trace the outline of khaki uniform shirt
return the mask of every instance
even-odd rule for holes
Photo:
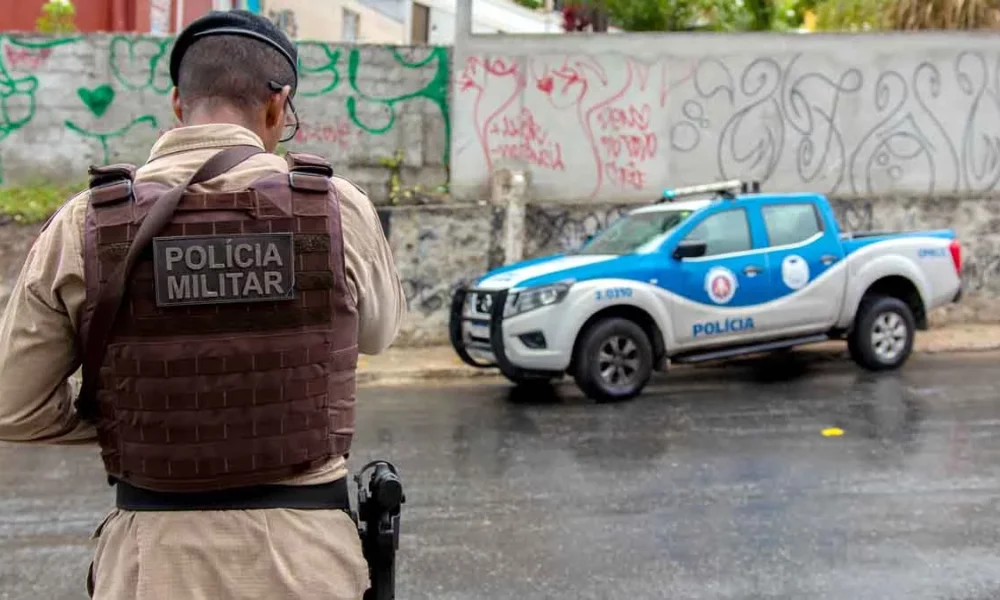
[[[94,567],[97,600],[172,599],[199,600],[237,598],[358,600],[368,586],[368,574],[355,524],[344,511],[310,511],[279,509],[190,512],[131,512],[112,509],[93,536],[97,539]],[[89,197],[86,191],[67,202],[32,246],[0,322],[0,442],[96,445],[96,429],[80,420],[74,410],[75,382],[67,377],[81,365],[73,344],[85,295],[83,259],[83,232]],[[377,213],[367,196],[345,179],[332,178],[341,197],[342,225],[348,286],[359,307],[359,352],[373,354],[383,351],[397,335],[405,310],[405,298]],[[178,128],[163,135],[153,147],[149,161],[137,171],[136,181],[157,181],[172,186],[182,183],[210,156],[230,145],[263,145],[258,135],[238,125],[216,124]],[[234,191],[269,173],[288,171],[285,159],[273,154],[259,154],[219,177],[191,188],[196,192]],[[338,458],[315,470],[286,482],[293,484],[324,483],[347,476],[345,460]]]

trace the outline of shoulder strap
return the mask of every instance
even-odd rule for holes
[[[83,337],[85,341],[83,361],[83,381],[76,403],[77,412],[85,419],[94,419],[97,415],[96,393],[101,369],[107,350],[107,344],[117,316],[128,278],[140,253],[148,246],[151,241],[172,219],[182,195],[192,185],[210,180],[228,171],[250,157],[265,152],[257,146],[232,146],[217,153],[208,160],[186,181],[168,191],[154,203],[142,221],[125,258],[111,274],[106,284],[100,288],[89,326]]]
[[[89,170],[90,178],[89,186],[90,192],[90,203],[94,206],[100,206],[117,203],[131,198],[135,174],[137,169],[135,165],[123,163],[103,166],[91,166]]]
[[[333,175],[333,169],[329,162],[317,155],[302,153],[287,152],[286,159],[289,166],[289,184],[293,189],[304,192],[327,193],[330,188],[330,179]]]
[[[320,156],[307,153],[298,153],[288,152],[286,155],[286,161],[291,172],[295,172],[310,173],[330,177],[334,174],[331,164],[326,160]]]
[[[89,200],[92,205],[97,206],[114,203],[131,197],[132,185],[136,169],[134,165],[122,163],[105,166],[90,166],[89,171],[90,176],[89,187]],[[48,217],[40,229],[40,233],[46,231],[58,214],[74,199],[80,194],[75,194],[65,203]]]

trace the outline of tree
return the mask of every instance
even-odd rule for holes
[[[49,34],[66,34],[76,31],[75,22],[75,8],[70,0],[51,0],[42,6],[42,14],[36,21],[36,28],[39,32]]]
[[[563,30],[569,32],[579,32],[586,31],[607,32],[609,21],[608,10],[605,0],[578,0],[577,2],[567,3],[562,10],[563,22]]]
[[[831,31],[894,30],[991,29],[1000,28],[1000,2],[996,0],[824,0],[816,4],[817,29]]]
[[[612,25],[627,31],[674,31],[697,30],[728,31],[758,31],[791,29],[801,26],[805,10],[814,4],[816,0],[742,0],[738,2],[731,0],[577,0],[563,9],[565,31],[598,31],[603,30],[593,26],[592,21],[601,15],[605,15]]]
[[[1000,2],[993,0],[896,0],[890,2],[884,16],[885,26],[890,29],[903,30],[951,29],[994,29],[1000,27]]]
[[[545,5],[542,0],[514,0],[515,3],[532,10],[536,10],[541,8]]]
[[[816,29],[823,31],[864,31],[881,29],[885,27],[886,4],[885,0],[824,0],[817,3],[815,8],[816,22]]]

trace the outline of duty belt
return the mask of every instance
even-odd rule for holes
[[[286,485],[262,485],[207,492],[165,492],[143,489],[121,481],[116,481],[116,504],[119,509],[134,511],[192,511],[268,509],[279,508],[309,510],[342,510],[351,512],[346,477],[330,483],[300,486]]]

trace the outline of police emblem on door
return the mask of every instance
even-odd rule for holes
[[[782,280],[785,285],[793,290],[798,290],[805,286],[808,282],[810,277],[809,266],[807,262],[801,257],[796,255],[788,255],[783,261],[781,266]]]
[[[737,280],[732,271],[723,267],[716,267],[709,270],[705,279],[705,289],[710,299],[717,304],[727,304],[734,296],[737,289]]]

